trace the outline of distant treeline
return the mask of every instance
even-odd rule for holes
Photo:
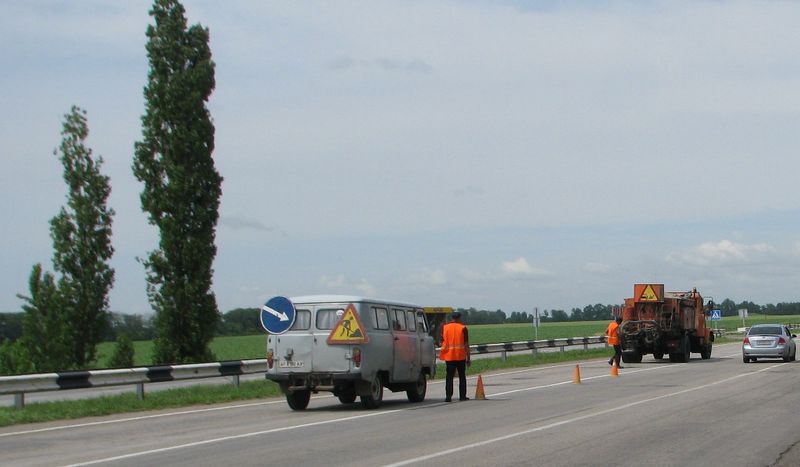
[[[110,328],[104,334],[104,341],[115,341],[120,335],[125,334],[132,340],[152,340],[154,333],[153,316],[132,315],[112,312]],[[223,314],[215,332],[215,336],[234,336],[263,333],[259,318],[260,308],[237,308]],[[614,305],[594,304],[572,309],[568,312],[558,309],[540,311],[540,322],[592,321],[597,320],[611,320]],[[760,313],[770,315],[800,315],[800,302],[760,305],[747,301],[736,303],[728,298],[714,306],[721,311],[722,316],[737,316],[739,309],[747,309],[749,313]],[[513,311],[509,315],[499,309],[495,311],[459,308],[466,324],[532,323],[533,313]],[[15,341],[20,337],[22,330],[22,313],[0,313],[0,342],[6,340]]]

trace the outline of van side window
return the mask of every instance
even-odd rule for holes
[[[311,314],[310,310],[298,309],[296,312],[296,317],[294,322],[290,329],[293,330],[306,330],[310,329],[311,321]]]
[[[417,326],[422,332],[426,333],[428,332],[427,323],[424,313],[421,311],[417,311],[416,316],[417,322]]]
[[[396,330],[406,330],[406,325],[405,314],[404,310],[398,309],[393,309],[395,317],[394,328]]]
[[[414,311],[410,310],[406,311],[407,316],[408,330],[414,332],[412,331],[416,331],[416,323],[414,313]]]
[[[338,321],[340,317],[344,310],[338,309],[321,309],[317,311],[316,322],[316,328],[322,330],[328,330],[332,329]]]
[[[372,307],[373,313],[373,323],[375,329],[389,329],[388,312],[386,308]]]

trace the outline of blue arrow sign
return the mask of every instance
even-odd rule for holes
[[[261,309],[260,314],[260,320],[262,325],[266,331],[272,334],[281,334],[287,331],[294,323],[296,316],[295,308],[291,301],[287,298],[281,296],[277,296],[268,300]]]
[[[721,319],[721,310],[715,309],[716,310],[712,310],[711,320],[716,321]]]

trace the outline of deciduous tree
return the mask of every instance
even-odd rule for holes
[[[73,106],[64,119],[61,147],[54,153],[59,156],[64,168],[63,177],[68,187],[67,204],[50,222],[54,250],[53,263],[56,272],[60,274],[58,290],[62,300],[66,325],[64,329],[70,359],[76,368],[83,368],[95,359],[96,348],[109,324],[108,295],[113,284],[115,272],[108,264],[114,252],[111,242],[113,211],[107,204],[111,189],[108,177],[100,172],[103,161],[102,157],[93,158],[92,150],[84,144],[89,132],[85,110]]]
[[[199,25],[188,27],[183,6],[176,0],[156,0],[150,12],[155,22],[147,28],[147,51],[150,67],[147,84],[144,91],[146,111],[142,118],[144,138],[135,144],[134,174],[145,185],[141,195],[142,208],[148,214],[149,222],[157,227],[160,233],[159,246],[143,261],[147,269],[148,296],[155,313],[154,359],[156,363],[179,363],[209,360],[213,358],[208,346],[220,316],[212,289],[212,264],[217,251],[214,243],[222,179],[215,168],[212,154],[214,147],[214,127],[205,104],[215,86],[214,67],[209,46],[209,31]]]

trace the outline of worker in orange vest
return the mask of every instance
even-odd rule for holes
[[[461,313],[457,311],[451,314],[452,321],[442,327],[442,344],[440,350],[439,358],[445,362],[446,366],[446,383],[445,381],[446,402],[451,402],[453,391],[453,382],[454,374],[458,371],[459,383],[459,400],[464,401],[469,400],[466,394],[467,388],[465,372],[470,363],[469,343],[467,327],[461,323]]]
[[[615,353],[608,362],[611,366],[616,359],[617,368],[624,368],[620,365],[620,361],[622,354],[621,345],[619,337],[619,327],[622,322],[622,317],[618,317],[608,325],[606,332],[607,338],[607,342],[609,345],[613,345]]]

